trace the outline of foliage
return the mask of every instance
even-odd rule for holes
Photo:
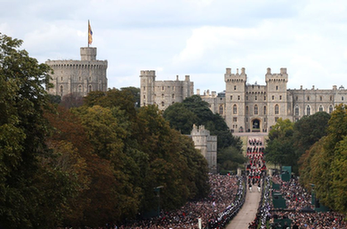
[[[285,165],[290,166],[295,166],[297,162],[294,154],[293,141],[293,132],[294,124],[288,119],[283,120],[279,118],[276,124],[272,128],[269,133],[269,137],[267,141],[267,146],[265,150],[265,154],[266,160],[275,164]]]
[[[182,103],[176,103],[168,107],[164,112],[163,116],[170,122],[170,126],[175,129],[180,131],[184,134],[190,134],[194,123],[198,126],[203,125],[209,130],[211,135],[217,135],[217,146],[218,150],[231,146],[235,146],[241,150],[242,144],[239,138],[233,137],[224,119],[218,114],[214,114],[209,108],[209,104],[202,100],[200,96],[195,95],[185,99]]]
[[[328,123],[327,136],[321,138],[321,140],[314,144],[300,159],[302,164],[300,171],[302,183],[308,188],[310,184],[314,184],[316,195],[320,200],[321,203],[333,209],[347,214],[347,203],[346,201],[347,197],[346,186],[347,182],[346,177],[347,153],[347,106],[341,104],[336,107]]]
[[[227,148],[225,148],[218,153],[217,162],[219,165],[217,166],[221,169],[220,170],[234,171],[236,175],[237,168],[247,162],[247,158],[243,156],[243,155],[238,148],[231,146]]]
[[[326,112],[318,112],[312,115],[303,117],[294,124],[293,145],[295,149],[295,154],[299,157],[304,154],[307,149],[308,151],[310,147],[324,136],[326,136],[327,132],[328,122],[330,118],[330,114]]]
[[[122,90],[120,91],[126,91],[124,90],[131,92],[132,96],[133,95],[135,103],[134,104],[135,107],[138,108],[140,107],[140,88],[132,87],[124,87],[120,89]]]
[[[60,166],[60,162],[56,158],[56,153],[49,150],[46,144],[46,138],[49,133],[49,125],[43,115],[48,106],[49,99],[42,85],[48,85],[50,69],[46,64],[38,64],[36,59],[30,57],[26,51],[18,49],[23,41],[0,34],[0,122],[0,222],[4,228],[51,228],[61,221],[66,200],[74,195],[76,187],[71,177],[71,170]],[[61,148],[72,149],[62,143]]]

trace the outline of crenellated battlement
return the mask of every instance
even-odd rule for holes
[[[265,76],[265,79],[266,83],[275,81],[279,82],[280,81],[287,83],[288,81],[288,77],[287,70],[286,68],[282,68],[280,69],[280,73],[271,73],[271,68],[267,68],[267,72]]]
[[[241,73],[239,73],[239,69],[237,67],[236,72],[237,73],[232,73],[232,72],[231,68],[226,68],[226,72],[224,76],[225,76],[225,82],[233,81],[237,81],[246,82],[247,80],[247,74],[245,72],[245,68],[243,68],[245,67],[241,68]]]
[[[140,77],[145,76],[150,76],[155,77],[155,70],[141,70],[140,73]]]

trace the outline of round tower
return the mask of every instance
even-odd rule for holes
[[[102,61],[96,60],[96,56],[97,50],[95,47],[82,47],[80,50],[81,60],[49,60],[45,62],[53,69],[54,73],[50,82],[53,84],[53,88],[48,88],[48,94],[58,95],[62,97],[69,94],[74,94],[80,96],[86,96],[89,92],[94,91],[107,91],[107,78],[106,73],[108,64],[106,60]]]

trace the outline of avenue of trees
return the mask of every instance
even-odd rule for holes
[[[218,114],[214,114],[209,108],[209,104],[202,100],[200,96],[195,95],[185,99],[182,103],[176,103],[168,107],[164,112],[163,117],[170,122],[170,126],[184,134],[190,134],[194,124],[198,126],[203,125],[209,130],[211,135],[217,135],[217,146],[218,152],[217,158],[218,168],[218,172],[235,171],[239,166],[243,167],[243,165],[247,160],[242,154],[242,143],[240,139],[232,135],[224,119]]]
[[[347,116],[347,106],[340,104],[334,110],[331,115],[325,112],[318,112],[310,116],[305,116],[298,121],[293,123],[288,120],[279,119],[270,132],[266,150],[266,160],[278,165],[292,166],[295,173],[300,176],[300,181],[306,189],[312,191],[313,187],[317,197],[323,205],[345,214],[347,213]]]
[[[135,88],[111,89],[106,92],[92,92],[82,102],[72,96],[70,101],[47,95],[44,86],[49,84],[49,76],[52,72],[47,65],[38,63],[36,59],[30,57],[26,51],[20,49],[22,41],[0,34],[0,203],[0,228],[54,228],[58,226],[89,227],[103,226],[108,223],[133,219],[145,213],[156,212],[158,206],[166,210],[178,208],[187,201],[205,197],[209,192],[207,162],[195,148],[191,139],[172,129],[156,106],[136,108]],[[161,187],[159,199],[157,187]],[[61,102],[65,106],[57,105]]]

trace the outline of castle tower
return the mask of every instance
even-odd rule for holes
[[[151,105],[154,104],[154,100],[155,82],[156,75],[154,70],[142,70],[140,73],[140,79],[141,77],[140,85],[141,83],[140,90],[141,94],[140,103],[141,106]]]
[[[284,119],[288,118],[287,93],[287,88],[288,76],[286,68],[281,68],[280,73],[276,73],[272,74],[269,67],[265,76],[266,84],[267,99],[268,109],[268,116],[267,114],[268,122],[268,126],[275,125],[278,118]]]
[[[245,125],[245,96],[246,88],[247,76],[245,72],[245,68],[242,68],[240,74],[238,68],[236,74],[231,73],[231,68],[226,68],[225,79],[226,86],[225,97],[225,110],[226,122],[230,129],[234,132],[243,132]]]
[[[49,60],[45,62],[53,69],[54,73],[50,82],[53,84],[53,88],[48,88],[48,93],[54,95],[58,95],[62,97],[69,94],[75,94],[79,96],[86,96],[89,92],[94,91],[107,91],[107,78],[106,74],[107,66],[107,61],[96,60],[97,48],[93,47],[81,47],[80,50],[81,60]]]
[[[177,75],[175,80],[156,81],[156,76],[154,70],[142,70],[140,74],[140,96],[141,94],[140,105],[143,106],[156,104],[160,110],[164,111],[168,107],[173,104],[178,102],[182,102],[184,99],[193,95],[194,88],[194,84],[190,80],[190,76],[188,75],[185,76],[185,80],[180,81]]]
[[[206,128],[202,125],[198,127],[194,124],[191,132],[191,136],[194,143],[196,149],[199,149],[201,153],[205,158],[207,160],[210,172],[215,173],[217,172],[217,136],[211,136],[209,130],[205,129]]]

